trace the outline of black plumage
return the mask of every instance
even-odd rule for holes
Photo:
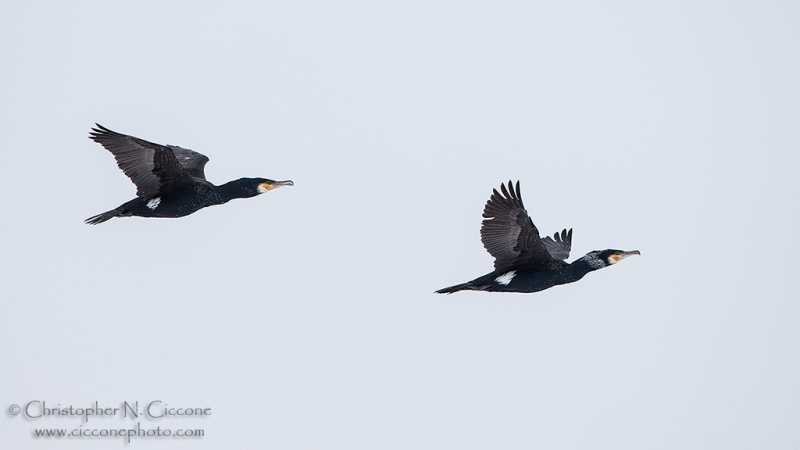
[[[120,169],[130,178],[137,188],[136,198],[112,210],[86,219],[87,224],[98,224],[115,217],[139,216],[144,217],[181,217],[191,214],[204,207],[225,203],[236,198],[248,198],[281,186],[293,185],[292,181],[276,181],[263,178],[243,178],[216,186],[205,180],[204,167],[209,160],[205,155],[177,146],[156,144],[131,136],[118,133],[97,124],[90,134],[90,138],[104,147],[113,154]]]
[[[507,187],[501,184],[501,194],[495,189],[484,209],[481,231],[481,239],[485,248],[495,259],[493,272],[466,283],[440,289],[437,293],[451,293],[463,290],[476,290],[498,292],[537,292],[557,285],[569,283],[579,280],[588,273],[613,264],[631,255],[639,255],[639,251],[604,250],[591,252],[570,264],[564,261],[569,257],[572,241],[572,229],[541,238],[538,230],[528,215],[523,204],[518,181],[515,187],[510,180]]]

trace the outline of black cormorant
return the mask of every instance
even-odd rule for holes
[[[536,292],[558,285],[578,281],[589,272],[606,267],[632,255],[640,255],[639,251],[604,250],[591,252],[571,263],[565,263],[571,249],[572,228],[542,239],[524,207],[518,181],[515,188],[509,180],[508,187],[501,185],[502,195],[495,190],[484,208],[481,232],[481,239],[486,250],[495,258],[495,271],[469,282],[441,289],[435,293],[451,293],[463,290],[473,290],[499,292]]]
[[[114,209],[86,219],[87,224],[98,224],[115,217],[139,216],[144,217],[182,217],[193,213],[204,207],[226,203],[232,199],[252,197],[282,186],[293,186],[293,181],[277,181],[261,178],[243,178],[216,186],[205,180],[204,166],[210,160],[202,154],[177,146],[156,144],[131,136],[118,133],[96,124],[97,128],[92,128],[90,138],[104,147],[113,154],[119,167],[137,186],[137,197]]]

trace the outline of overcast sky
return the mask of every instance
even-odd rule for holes
[[[7,448],[121,448],[122,438],[34,438],[35,428],[132,428],[132,418],[28,417],[8,413],[10,406],[45,400],[48,406],[109,407],[160,400],[171,407],[212,408],[207,418],[138,419],[143,428],[204,429],[204,438],[136,438],[130,448],[332,448],[791,449],[800,446],[800,279],[797,275],[800,147],[800,5],[795,2],[336,2],[4,2],[0,16],[0,196],[3,214],[0,242],[0,435]],[[507,180],[520,180],[526,208],[543,234],[574,227],[572,259],[606,247],[643,253],[568,285],[533,294],[464,292],[442,297],[432,291],[491,272],[492,259],[479,242],[481,211],[492,190]],[[136,190],[106,150],[86,137],[94,122],[150,141],[186,147],[210,156],[205,175],[215,184],[246,176],[295,181],[295,186],[200,211],[182,219],[123,218],[88,227],[82,220],[133,199]]]

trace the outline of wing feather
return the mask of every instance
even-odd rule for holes
[[[177,146],[167,145],[171,150],[182,167],[193,177],[205,180],[204,167],[209,160],[207,156],[194,151]]]
[[[541,240],[552,258],[559,260],[566,260],[569,256],[571,250],[572,236],[573,229],[568,230],[564,229],[560,234],[558,232],[554,233],[553,238],[546,236]]]
[[[521,196],[519,182],[514,186],[510,180],[507,187],[501,184],[501,194],[495,189],[484,209],[481,231],[481,239],[486,249],[495,259],[495,270],[501,270],[506,269],[518,264],[545,264],[554,260],[541,241],[538,229],[533,223],[524,207]]]
[[[101,145],[113,154],[120,169],[130,178],[137,188],[137,196],[144,198],[151,198],[159,194],[182,191],[190,191],[194,189],[195,181],[191,174],[179,163],[171,148],[150,142],[131,136],[118,133],[97,124],[90,133],[90,138]]]

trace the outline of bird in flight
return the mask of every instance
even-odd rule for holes
[[[223,204],[235,198],[249,198],[282,186],[293,186],[293,181],[277,181],[261,178],[242,178],[217,186],[205,180],[204,167],[209,160],[205,155],[177,146],[156,144],[131,136],[118,133],[97,124],[90,133],[90,138],[101,145],[113,154],[120,169],[130,178],[137,188],[137,197],[112,210],[96,215],[85,220],[87,224],[95,225],[116,217],[163,217],[174,218],[186,216],[208,206]]]
[[[495,189],[484,209],[481,231],[481,239],[485,248],[495,259],[493,272],[468,282],[441,289],[435,293],[448,294],[463,290],[471,290],[497,292],[519,292],[526,293],[537,292],[554,286],[578,281],[588,273],[614,264],[630,256],[640,254],[639,250],[627,251],[609,249],[590,252],[571,263],[564,262],[569,256],[572,240],[572,228],[541,239],[539,232],[524,207],[518,181],[514,187],[510,180],[507,187],[501,184],[501,194]]]

